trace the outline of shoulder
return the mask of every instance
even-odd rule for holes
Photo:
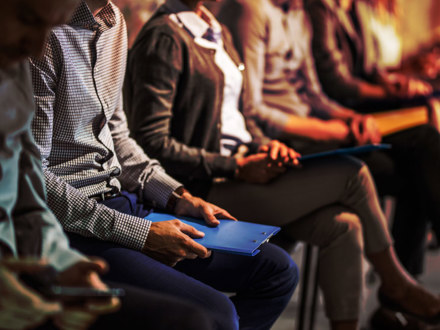
[[[180,45],[188,43],[191,38],[185,30],[174,21],[172,19],[168,13],[164,13],[159,9],[142,28],[137,37],[133,45],[132,50],[142,46],[143,47],[154,47],[159,42],[165,40],[176,45]]]

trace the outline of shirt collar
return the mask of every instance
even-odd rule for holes
[[[200,38],[204,36],[210,26],[214,32],[221,32],[221,26],[215,18],[209,11],[209,10],[202,6],[200,9],[204,15],[210,23],[203,19],[179,0],[167,0],[165,4],[168,9],[173,12],[188,31],[192,34],[194,38]]]
[[[112,27],[116,24],[116,14],[113,5],[110,1],[95,17],[92,13],[84,0],[82,0],[79,6],[74,13],[69,25],[74,26],[80,26],[89,29],[93,29],[101,27],[103,29],[108,29]]]

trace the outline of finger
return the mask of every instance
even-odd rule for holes
[[[201,207],[202,207],[202,215],[204,219],[207,224],[212,226],[216,226],[220,223],[215,216],[213,207],[208,203],[204,203]]]
[[[283,159],[286,159],[284,158],[288,157],[288,152],[289,148],[285,145],[281,143],[280,144],[279,156]]]
[[[101,273],[107,270],[107,264],[102,259],[96,258],[91,258],[93,259],[78,262],[75,266],[78,271],[79,274],[85,274],[93,272]],[[68,270],[64,271],[68,273]]]
[[[290,165],[299,166],[300,161],[299,160],[298,158],[302,156],[294,150],[295,149],[289,148],[288,152],[289,150]]]
[[[238,220],[234,217],[227,211],[221,208],[217,207],[215,211],[216,217],[218,219],[226,219],[233,220],[237,221]]]
[[[47,260],[35,258],[6,258],[1,261],[1,265],[2,265],[9,269],[10,271],[20,273],[20,272],[33,273],[38,272],[42,270],[49,265],[48,264]]]
[[[267,145],[263,145],[265,146],[261,146],[259,149],[260,152],[267,153],[269,149],[269,146]]]
[[[274,141],[270,150],[270,159],[275,160],[277,159],[279,154],[280,148],[280,143],[276,141]]]
[[[193,227],[189,225],[182,222],[180,222],[180,231],[185,234],[191,237],[192,238],[201,238],[205,236],[205,234],[201,231],[199,231]]]
[[[99,274],[100,272],[101,274],[107,272],[109,269],[109,267],[107,263],[104,259],[98,257],[92,256],[88,256],[89,260],[93,263],[97,264],[100,268]]]
[[[120,308],[121,304],[120,300],[116,297],[112,297],[110,300],[105,303],[91,302],[87,303],[87,309],[90,311],[94,313],[101,314],[107,314],[116,312],[116,311]]]
[[[202,258],[206,258],[209,257],[210,253],[209,252],[205,247],[198,243],[193,240],[189,239],[188,238],[187,242],[186,247],[190,254],[191,253],[195,253],[198,257]]]

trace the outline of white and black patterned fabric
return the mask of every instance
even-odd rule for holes
[[[33,133],[40,150],[47,184],[49,205],[62,223],[65,230],[118,243],[136,249],[142,249],[150,227],[149,221],[123,214],[99,204],[90,197],[104,192],[126,190],[139,193],[143,199],[160,208],[165,208],[169,195],[182,185],[166,174],[158,162],[147,157],[135,141],[130,138],[123,109],[121,92],[126,66],[127,42],[125,22],[118,8],[111,2],[94,17],[83,0],[69,24],[55,28],[49,37],[42,59],[30,59],[37,112],[32,127]]]

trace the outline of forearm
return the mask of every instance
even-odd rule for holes
[[[298,137],[307,138],[316,141],[327,141],[342,140],[346,138],[348,134],[348,126],[342,123],[335,127],[330,122],[315,118],[305,118],[294,116],[290,116],[285,126],[283,131],[286,138],[292,138]]]
[[[147,237],[151,223],[140,218],[124,214],[100,204],[95,200],[90,198],[51,172],[47,170],[44,172],[47,186],[48,200],[49,206],[63,226],[64,230],[82,235],[88,237],[93,237],[102,240],[114,242],[133,249],[141,250]]]

